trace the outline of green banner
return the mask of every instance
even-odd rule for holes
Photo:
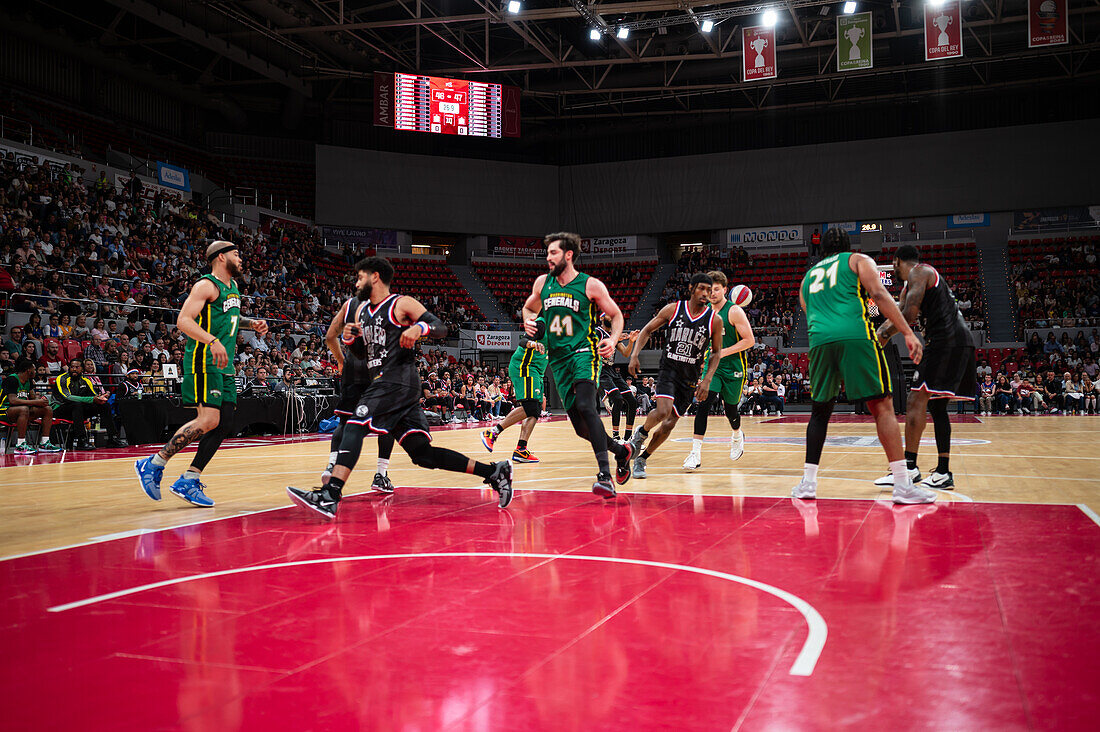
[[[872,19],[872,12],[865,12],[856,14],[836,16],[837,22],[837,71],[842,71],[873,68]]]

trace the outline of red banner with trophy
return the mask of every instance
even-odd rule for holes
[[[1029,48],[1068,44],[1068,0],[1029,0],[1028,7]]]
[[[773,27],[760,26],[743,28],[743,78],[745,82],[777,78],[775,31]]]
[[[929,3],[924,4],[924,23],[925,57],[926,61],[940,60],[963,57],[961,8],[959,0],[948,0],[936,7]]]

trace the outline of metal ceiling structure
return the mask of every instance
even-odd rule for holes
[[[79,39],[93,37],[100,48],[141,56],[163,73],[213,93],[261,96],[295,95],[307,102],[364,102],[366,83],[376,71],[414,72],[513,84],[523,89],[525,125],[583,118],[684,115],[825,107],[1047,84],[1052,82],[1095,84],[1100,76],[1100,0],[1069,0],[1069,45],[1028,49],[1026,0],[965,0],[962,11],[965,58],[926,63],[923,52],[923,0],[859,1],[858,12],[873,12],[874,69],[836,72],[836,20],[843,3],[820,0],[778,0],[774,2],[716,2],[712,0],[644,0],[588,3],[584,0],[524,0],[518,13],[509,13],[506,0],[90,0],[71,6],[58,0],[31,0],[28,6]],[[776,10],[778,79],[745,83],[741,81],[741,27],[757,25],[763,9]],[[702,33],[702,20],[714,22],[713,31]],[[614,32],[623,25],[631,31],[626,39]]]

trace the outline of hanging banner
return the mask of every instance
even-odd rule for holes
[[[394,77],[392,73],[374,72],[374,126],[394,127],[393,115],[394,107]]]
[[[637,236],[622,236],[616,237],[586,238],[581,240],[581,250],[583,254],[594,256],[621,255],[627,255],[637,251]]]
[[[788,225],[751,228],[732,229],[727,230],[726,240],[729,245],[736,246],[768,246],[781,243],[796,242],[801,243],[803,239],[803,227],[799,225]]]
[[[872,12],[837,16],[837,72],[873,68],[872,19]]]
[[[171,188],[182,191],[190,191],[191,189],[188,170],[180,167],[157,161],[157,176],[159,184]]]
[[[1028,0],[1029,48],[1068,44],[1068,0]]]
[[[989,227],[991,222],[989,213],[977,213],[975,214],[963,214],[949,215],[946,228],[951,229],[982,227]]]
[[[475,342],[478,350],[512,350],[512,336],[511,332],[479,331],[475,331]]]
[[[759,26],[743,28],[743,78],[745,82],[768,79],[772,79],[777,77],[775,33],[774,27]]]
[[[541,258],[545,256],[546,248],[541,237],[497,236],[499,237],[488,237],[488,246],[489,254],[496,256]]]
[[[948,0],[936,8],[930,3],[924,4],[924,21],[925,61],[940,60],[963,57],[960,4],[958,0]]]

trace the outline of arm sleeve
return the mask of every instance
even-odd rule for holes
[[[418,320],[417,323],[423,323],[427,328],[423,335],[434,338],[445,338],[448,333],[448,328],[438,317],[426,309]]]

